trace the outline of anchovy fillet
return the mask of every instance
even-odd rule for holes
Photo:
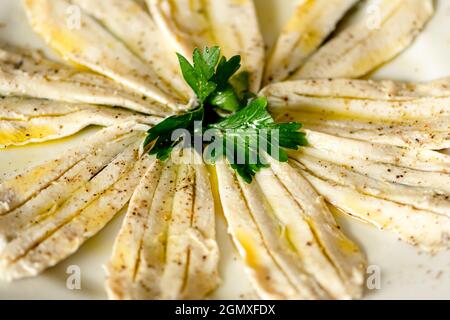
[[[158,76],[154,69],[149,65],[130,52],[126,46],[107,31],[92,17],[78,7],[65,0],[24,0],[25,9],[32,28],[43,37],[46,42],[66,59],[88,68],[98,73],[103,74],[153,100],[168,106],[174,109],[178,109],[178,104],[184,102],[176,98],[176,93],[167,86]]]
[[[257,92],[261,86],[264,60],[264,44],[258,23],[253,0],[224,0],[220,1],[208,0],[146,0],[156,22],[172,41],[174,47],[186,57],[191,57],[193,49],[208,46],[219,45],[223,50],[223,54],[228,57],[241,54],[242,60],[242,70],[250,73],[250,88],[251,92]]]
[[[145,124],[154,124],[159,122],[161,118],[141,115],[134,113],[124,109],[82,104],[75,104],[45,100],[13,98],[4,98],[0,100],[0,148],[15,145],[21,145],[58,139],[72,135],[89,126],[95,125],[104,126],[111,126],[126,122],[133,122]]]
[[[285,80],[299,69],[308,59],[323,43],[331,33],[335,30],[336,26],[349,9],[356,4],[359,0],[303,0],[298,3],[292,16],[285,25],[278,38],[267,63],[264,79],[264,83],[267,84]]]
[[[364,258],[357,247],[341,233],[323,201],[311,188],[308,182],[293,170],[289,165],[275,164],[273,168],[258,172],[255,183],[247,184],[233,174],[227,164],[219,162],[216,166],[221,203],[229,226],[229,231],[246,264],[247,270],[260,296],[264,298],[281,299],[321,299],[331,298],[345,299],[360,296],[363,279]]]
[[[108,265],[107,291],[112,299],[200,299],[216,288],[220,281],[218,274],[218,248],[215,240],[214,203],[207,171],[199,156],[192,149],[184,149],[181,155],[173,155],[172,159],[163,164],[158,161],[147,171],[134,193],[124,222],[115,244],[111,260]]]
[[[15,210],[12,206],[2,214],[2,244],[0,252],[0,278],[11,280],[25,277],[34,276],[72,254],[87,240],[103,228],[116,213],[120,211],[129,200],[141,177],[154,160],[147,156],[139,158],[139,147],[141,143],[142,133],[133,139],[131,130],[131,136],[115,143],[107,144],[91,155],[83,153],[79,157],[85,158],[76,163],[77,157],[68,160],[58,160],[65,165],[55,166],[56,160],[16,177],[33,185],[33,191],[17,189],[18,180],[14,177],[10,184],[3,187],[10,195],[16,193]],[[45,185],[41,179],[36,184],[36,172],[40,170],[51,172]],[[53,200],[52,207],[47,202],[49,198]]]
[[[340,78],[358,78],[366,75],[376,68],[392,59],[410,45],[434,14],[433,0],[373,0],[367,2],[366,6],[361,7],[362,13],[359,18],[341,31],[314,54],[291,78],[295,79]]]
[[[141,7],[134,0],[101,0],[97,1],[81,0],[71,0],[72,3],[78,5],[85,11],[94,17],[104,25],[115,35],[126,44],[128,48],[146,62],[153,66],[157,75],[167,84],[175,90],[180,97],[187,99],[191,97],[192,93],[184,81],[179,70],[179,66],[175,52],[170,46],[170,42],[165,39],[164,34],[159,29],[147,11]]]
[[[103,76],[64,65],[47,59],[37,51],[17,52],[0,49],[0,95],[9,96],[22,96],[60,101],[123,107],[132,110],[152,115],[163,116],[173,113],[173,111],[161,104],[151,101],[141,94],[136,93]]]

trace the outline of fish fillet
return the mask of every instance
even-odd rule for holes
[[[111,220],[113,216],[123,208],[130,198],[141,177],[152,164],[154,159],[146,155],[139,159],[139,148],[143,134],[141,138],[133,143],[111,160],[108,165],[98,172],[92,172],[92,176],[80,187],[69,194],[68,198],[56,204],[48,210],[32,213],[24,216],[22,221],[16,225],[17,230],[16,234],[9,233],[0,251],[0,278],[7,280],[12,280],[36,275],[76,252],[83,243],[98,232]],[[49,191],[45,189],[35,195],[32,201],[42,197],[47,197]],[[64,188],[64,184],[71,183],[64,180],[57,188]],[[15,212],[6,212],[6,218],[11,214]]]
[[[147,171],[134,193],[124,222],[115,244],[111,260],[108,265],[107,291],[112,299],[201,299],[217,287],[220,281],[218,274],[218,247],[215,239],[214,204],[207,170],[196,152],[190,149],[184,149],[181,155],[172,154],[172,159],[164,163],[157,162]],[[193,159],[198,162],[189,161]]]
[[[8,211],[4,211],[0,217],[0,231],[2,243],[6,243],[8,239],[14,238],[27,227],[34,218],[38,222],[46,213],[59,206],[69,199],[72,193],[86,184],[91,179],[101,171],[115,158],[128,147],[139,139],[139,133],[130,133],[107,142],[93,153],[88,155],[83,159],[75,163],[66,171],[62,175],[57,177],[43,189],[39,190],[21,204]],[[31,175],[26,175],[26,182],[31,183],[36,179]],[[18,192],[17,197],[21,197]],[[42,169],[45,165],[40,167]]]
[[[292,168],[281,165],[273,167],[276,174],[270,169],[258,173],[254,183],[248,185],[235,175],[227,165],[219,162],[216,166],[220,197],[231,235],[241,255],[246,263],[247,270],[257,291],[262,298],[283,299],[324,299],[331,298],[346,299],[360,296],[363,279],[364,258],[357,247],[340,233],[334,221],[320,197],[314,192],[306,181],[298,175],[292,176]],[[316,231],[321,236],[315,236]]]
[[[188,100],[192,95],[192,91],[189,90],[180,73],[179,66],[174,49],[170,46],[170,42],[165,39],[165,34],[161,32],[147,11],[141,7],[134,0],[99,0],[95,1],[85,0],[72,0],[72,3],[78,5],[86,12],[94,17],[104,25],[115,35],[126,44],[129,49],[154,68],[156,73],[162,80],[173,88],[179,96]]]
[[[371,0],[359,9],[365,12],[357,19],[320,48],[292,77],[292,79],[344,78],[358,78],[366,75],[376,68],[389,61],[410,45],[433,15],[434,11],[433,0]]]
[[[349,9],[355,5],[360,0],[301,0],[297,5],[293,14],[282,30],[272,51],[265,70],[264,83],[266,84],[283,81],[297,71],[307,60],[322,44],[333,31],[335,30],[336,26]]]
[[[428,119],[396,121],[347,120],[343,119],[318,113],[305,113],[280,109],[273,117],[279,122],[299,122],[303,124],[305,128],[311,130],[341,137],[372,142],[379,144],[391,145],[408,148],[421,148],[433,150],[441,150],[450,148],[450,117],[442,117],[438,119]]]
[[[21,145],[58,139],[72,135],[91,125],[106,126],[116,125],[125,122],[133,122],[145,124],[154,124],[160,122],[161,118],[136,114],[124,109],[82,104],[74,104],[47,100],[12,98],[4,98],[0,100],[0,148],[16,145]]]
[[[14,177],[5,181],[0,184],[0,215],[13,210],[47,187],[55,180],[62,176],[66,171],[110,141],[115,141],[127,134],[136,131],[134,123],[124,123],[117,126],[113,126],[106,128],[87,138],[77,147],[67,150],[63,155],[45,163],[25,170],[21,173]]]
[[[358,173],[352,170],[333,163],[305,155],[297,160],[309,171],[313,174],[322,179],[329,180],[355,189],[359,192],[378,198],[408,205],[418,209],[422,209],[442,215],[450,218],[450,205],[449,194],[440,194],[426,188],[409,186],[397,183],[380,181],[375,178]]]
[[[339,153],[362,160],[390,164],[402,167],[423,171],[439,172],[449,174],[450,172],[450,156],[435,151],[423,149],[409,149],[388,145],[384,145],[334,136],[309,130],[305,130],[309,146],[312,148],[320,150],[332,155],[333,154]]]
[[[9,96],[22,96],[78,103],[84,103],[122,107],[147,114],[163,116],[173,113],[171,109],[161,104],[151,101],[147,97],[129,90],[108,78],[97,74],[77,69],[45,58],[37,51],[30,50],[26,52],[17,52],[9,50],[0,49],[0,95]]]
[[[191,57],[193,49],[217,45],[223,49],[223,54],[229,58],[235,55],[242,55],[242,71],[250,72],[250,91],[255,92],[259,91],[262,79],[264,60],[264,43],[259,27],[253,0],[224,0],[220,1],[210,0],[146,0],[156,22],[171,40],[175,48],[186,57]]]
[[[262,90],[260,94],[267,97],[272,111],[278,113],[286,110],[324,114],[324,118],[338,116],[343,118],[388,121],[395,121],[416,120],[446,117],[450,116],[450,79],[446,78],[426,83],[404,83],[388,81],[357,80],[341,79],[293,81],[271,85]]]
[[[133,54],[125,45],[112,35],[99,23],[92,17],[78,7],[65,0],[23,0],[25,10],[33,30],[44,38],[46,42],[66,59],[88,68],[98,73],[103,74],[153,100],[168,106],[174,109],[178,109],[178,104],[185,102],[177,98],[176,93],[167,86],[159,77],[152,66],[146,63]]]
[[[422,171],[400,166],[394,164],[370,161],[360,157],[355,156],[355,154],[337,153],[331,153],[326,151],[313,148],[303,148],[301,151],[289,152],[291,158],[301,162],[301,160],[304,155],[313,157],[322,160],[331,162],[350,169],[361,174],[374,178],[380,181],[396,183],[414,187],[420,187],[428,189],[432,192],[442,195],[450,193],[450,175],[445,173],[429,171]]]
[[[445,216],[435,214],[429,211],[416,209],[411,206],[381,199],[360,193],[353,188],[345,186],[341,184],[321,179],[316,176],[306,172],[302,171],[304,175],[319,193],[321,194],[332,204],[343,211],[357,218],[370,223],[383,230],[392,230],[396,232],[402,240],[429,252],[433,253],[450,248],[450,219]]]

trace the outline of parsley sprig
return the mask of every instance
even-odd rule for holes
[[[209,155],[208,160],[213,163],[219,156],[225,156],[229,161],[231,165],[246,182],[250,183],[254,175],[263,168],[268,167],[267,161],[263,158],[268,154],[281,162],[285,162],[289,160],[286,152],[281,148],[285,148],[297,150],[301,146],[308,144],[304,133],[299,131],[303,125],[297,122],[276,124],[267,109],[268,102],[266,98],[260,97],[249,102],[248,106],[217,123],[208,126],[215,131],[214,138],[214,142],[208,146],[206,154]],[[215,150],[208,150],[212,146]]]
[[[185,80],[193,90],[197,97],[200,107],[207,103],[213,107],[232,112],[239,110],[248,90],[248,74],[244,72],[231,79],[241,67],[241,56],[235,56],[228,60],[224,56],[220,57],[220,47],[207,48],[202,52],[198,49],[194,49],[193,60],[193,66],[183,55],[177,54],[182,72]]]
[[[241,66],[241,56],[234,56],[228,60],[221,55],[219,46],[194,51],[192,65],[183,55],[177,54],[184,79],[195,93],[197,99],[195,108],[181,115],[176,115],[168,118],[149,130],[144,143],[144,147],[151,145],[150,154],[156,155],[158,159],[163,160],[167,159],[175,146],[180,143],[182,139],[174,140],[172,136],[173,132],[178,129],[183,129],[189,131],[193,143],[196,135],[203,135],[206,130],[211,130],[213,139],[206,149],[207,160],[213,164],[219,157],[226,156],[233,169],[249,184],[257,172],[268,166],[266,159],[267,154],[282,162],[288,161],[288,156],[283,148],[296,150],[300,147],[308,144],[304,133],[299,131],[303,125],[297,122],[285,123],[276,123],[267,110],[268,102],[265,97],[259,97],[249,92],[248,86],[249,75],[245,72],[237,73]],[[196,121],[201,123],[200,130],[195,125]]]

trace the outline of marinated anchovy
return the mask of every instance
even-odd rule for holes
[[[306,112],[323,114],[325,119],[336,117],[351,119],[362,119],[376,121],[434,120],[433,117],[450,117],[450,79],[447,78],[427,83],[403,83],[388,81],[356,80],[340,79],[292,81],[271,85],[262,90],[260,94],[266,96],[273,111],[278,113],[286,111]]]
[[[79,10],[79,17],[73,17],[73,20],[79,19],[80,21],[72,21],[68,15],[73,9],[71,2],[64,0],[24,0],[25,8],[31,25],[35,32],[41,35],[47,43],[66,59],[99,73],[103,74],[153,100],[176,109],[179,103],[186,102],[176,98],[176,94],[158,75],[153,67],[135,56],[125,45],[112,35],[99,23],[92,17],[82,10]]]
[[[380,122],[367,119],[348,119],[331,116],[327,117],[319,113],[307,113],[280,109],[275,112],[274,118],[280,122],[286,122],[295,121],[303,123],[304,127],[311,130],[341,137],[372,142],[382,144],[391,145],[408,148],[422,148],[432,150],[441,150],[450,148],[450,117],[442,117],[438,119],[426,118],[418,120],[386,121]]]
[[[117,238],[108,268],[107,291],[112,299],[202,299],[219,285],[218,265],[218,248],[215,238],[215,226],[214,203],[207,170],[200,157],[192,149],[184,149],[181,155],[175,155],[166,163],[156,162],[148,170],[133,194],[128,211],[121,230]]]
[[[411,44],[432,16],[434,11],[433,0],[371,0],[361,7],[362,14],[317,51],[292,77],[293,79],[342,78],[358,78],[366,75],[378,67],[395,57]]]
[[[450,201],[447,196],[426,188],[420,187],[409,186],[394,182],[379,181],[374,177],[364,175],[342,166],[330,162],[305,155],[298,159],[306,169],[318,177],[339,183],[348,187],[351,187],[362,193],[378,198],[387,200],[412,206],[418,209],[422,209],[442,215],[450,217]]]
[[[37,167],[1,185],[1,192],[5,209],[0,217],[2,241],[0,252],[0,278],[11,280],[36,275],[77,251],[80,246],[104,227],[116,213],[120,211],[129,200],[142,175],[154,161],[150,156],[139,157],[139,147],[142,142],[142,132],[133,138],[133,130],[131,126],[132,131],[114,143],[106,143],[91,154],[74,150],[71,158],[58,159]],[[95,137],[92,147],[109,134],[104,135]],[[37,177],[44,172],[48,172],[46,183]],[[23,189],[24,184],[31,185],[30,189]],[[19,181],[25,182],[19,186]]]
[[[330,161],[339,165],[350,168],[354,171],[381,181],[388,182],[394,182],[415,187],[422,187],[428,189],[432,192],[439,194],[450,194],[450,175],[442,172],[416,170],[411,168],[399,166],[395,164],[370,161],[362,157],[355,156],[355,154],[343,153],[330,153],[325,150],[321,150],[313,148],[306,148],[299,152],[290,152],[289,156],[294,159],[300,161],[304,155],[311,156],[321,160]]]
[[[129,131],[133,131],[134,124],[129,123],[125,123],[120,125],[107,128],[84,140],[80,146],[69,150],[59,157],[36,167],[26,169],[25,171],[11,179],[2,182],[0,186],[0,215],[13,210],[47,187],[55,180],[62,175],[74,165],[83,159],[109,141],[117,141]]]
[[[298,3],[292,16],[284,27],[279,36],[267,63],[264,79],[264,83],[267,84],[284,80],[296,72],[323,43],[335,29],[337,24],[352,6],[359,2],[359,0],[303,0]]]
[[[187,100],[192,94],[183,80],[180,73],[178,63],[175,52],[170,46],[170,42],[165,39],[165,34],[160,31],[152,18],[145,9],[141,7],[133,0],[99,0],[95,1],[85,0],[72,0],[71,2],[79,6],[88,13],[94,17],[104,25],[115,35],[126,44],[129,49],[154,68],[156,73],[162,80],[176,91],[179,96]]]
[[[394,231],[402,240],[432,253],[450,248],[450,156],[437,150],[450,147],[450,78],[424,83],[359,80],[408,47],[433,14],[433,0],[301,0],[281,33],[265,67],[265,50],[253,0],[22,0],[32,28],[70,64],[49,60],[37,51],[0,50],[0,148],[67,137],[93,124],[106,127],[57,158],[28,169],[0,183],[0,279],[9,281],[38,275],[76,252],[84,242],[100,231],[116,214],[129,205],[107,266],[106,288],[110,299],[202,299],[219,286],[219,252],[215,229],[215,210],[223,210],[230,234],[258,296],[264,299],[351,299],[363,296],[367,260],[357,245],[344,235],[332,214],[332,207],[384,230]],[[212,125],[231,141],[226,129],[253,128],[279,128],[283,131],[284,163],[267,156],[267,166],[262,162],[266,155],[258,149],[259,163],[237,168],[216,154],[209,173],[201,155],[192,149],[175,147],[168,139],[174,128],[191,130],[194,121],[203,118],[210,122],[209,104],[237,113]],[[238,59],[217,65],[218,51],[229,57],[241,55],[243,69],[249,76],[249,88],[229,80],[239,67]],[[195,55],[193,68],[184,58],[177,61],[175,52],[190,57],[194,48],[221,46]],[[259,92],[262,83],[266,84],[258,99],[251,100],[249,92]],[[192,106],[196,110],[161,121]],[[239,148],[249,153],[252,146],[244,142]],[[273,120],[293,123],[277,124]]]
[[[450,248],[450,220],[447,216],[438,215],[430,211],[417,209],[412,206],[377,198],[357,191],[353,188],[331,181],[325,179],[321,179],[316,176],[306,172],[302,171],[307,178],[314,187],[319,192],[332,204],[343,211],[359,219],[370,223],[383,230],[392,230],[398,233],[399,237],[403,240],[424,250],[434,253],[441,250],[445,250]]]
[[[320,196],[316,194],[309,183],[289,165],[273,162],[273,168],[264,170],[257,174],[256,181],[249,185],[234,175],[226,163],[216,164],[220,197],[231,235],[246,264],[247,270],[260,296],[264,298],[281,299],[325,299],[329,298],[346,299],[362,295],[362,289],[365,260],[358,248],[340,232],[334,220]]]
[[[7,51],[0,48],[0,95],[9,96],[21,96],[77,103],[85,103],[121,107],[151,115],[165,116],[174,112],[164,105],[151,100],[141,94],[129,90],[115,81],[97,74],[81,70],[47,59],[37,51],[29,51],[25,52],[21,50]]]
[[[146,0],[155,20],[170,38],[176,49],[186,57],[190,56],[195,47],[201,48],[208,46],[219,45],[223,50],[225,56],[241,55],[243,65],[242,70],[250,73],[250,88],[251,92],[257,92],[261,85],[264,61],[264,42],[260,31],[254,6],[253,0],[224,0],[220,1],[210,0],[175,0]]]
[[[450,160],[446,154],[419,148],[410,149],[381,144],[359,141],[306,130],[308,136],[309,146],[301,151],[290,152],[290,157],[298,161],[298,168],[319,193],[329,202],[349,215],[373,224],[381,229],[392,230],[398,233],[400,238],[427,251],[436,252],[450,247],[450,227],[449,206]]]
[[[95,125],[102,126],[111,126],[120,124],[126,122],[133,122],[145,124],[154,124],[159,122],[162,118],[140,115],[121,108],[113,108],[84,104],[76,104],[46,100],[14,98],[4,98],[0,100],[0,148],[15,145],[21,145],[58,139],[70,136],[89,126]]]

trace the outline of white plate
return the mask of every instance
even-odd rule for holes
[[[344,229],[365,251],[371,264],[381,271],[381,288],[377,290],[367,290],[365,298],[370,299],[450,299],[450,252],[445,252],[433,257],[419,252],[414,248],[398,241],[392,233],[378,231],[370,226],[350,220],[345,217],[338,217]],[[109,259],[114,238],[119,228],[123,215],[119,215],[99,234],[90,240],[73,256],[36,278],[15,282],[10,284],[0,283],[0,299],[103,299],[107,297],[103,288],[104,278],[103,264]],[[377,72],[373,77],[404,80],[423,81],[450,75],[450,0],[438,0],[437,5],[437,13],[413,46],[394,61]],[[216,299],[237,299],[254,297],[242,266],[226,233],[226,228],[222,217],[218,217],[219,244],[221,249],[221,273],[224,284],[210,297]],[[61,141],[0,151],[0,177],[59,154],[79,141],[81,136],[92,133],[93,128],[75,137]],[[20,0],[0,0],[0,41],[41,48],[45,48],[43,42],[30,30],[20,5]],[[292,10],[295,0],[255,0],[264,34],[268,43],[272,43],[285,19]],[[75,264],[81,268],[82,275],[81,290],[68,290],[66,284],[68,276],[67,267]]]

